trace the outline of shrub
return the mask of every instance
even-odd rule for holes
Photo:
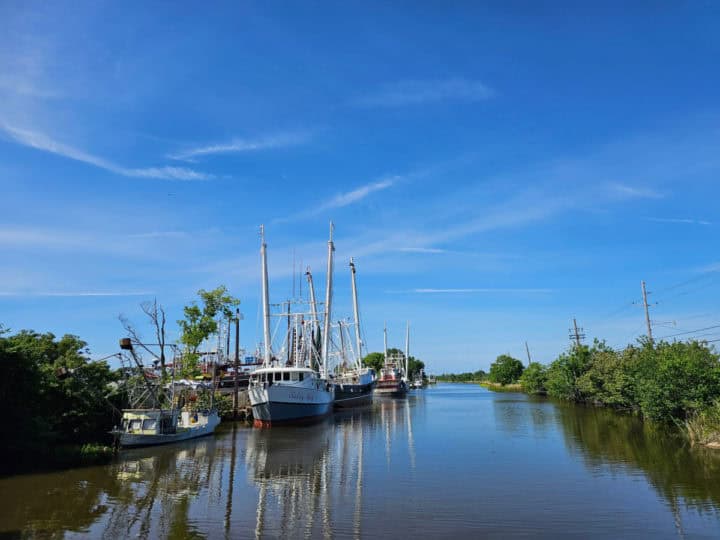
[[[490,367],[489,378],[490,381],[504,385],[516,382],[522,374],[524,368],[522,362],[508,355],[500,355]]]
[[[545,366],[537,362],[531,362],[521,375],[520,380],[524,391],[530,394],[542,394],[546,392],[546,388],[547,370]]]

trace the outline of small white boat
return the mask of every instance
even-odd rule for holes
[[[121,425],[110,432],[116,437],[117,443],[122,447],[132,447],[158,445],[182,441],[212,434],[220,421],[220,417],[215,409],[203,411],[180,411],[176,409],[124,409]]]

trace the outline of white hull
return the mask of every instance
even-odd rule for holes
[[[278,383],[258,385],[252,385],[249,389],[249,396],[256,424],[268,425],[302,420],[326,415],[331,411],[334,398],[333,387],[321,380],[315,379],[309,384]]]

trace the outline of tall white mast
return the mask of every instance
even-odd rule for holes
[[[384,326],[384,362],[387,366],[388,355],[387,338],[387,326],[385,321]]]
[[[311,334],[312,340],[311,355],[314,354],[317,360],[317,352],[316,341],[319,328],[319,324],[314,284],[310,267],[308,266],[306,271],[306,275],[308,283],[310,298],[310,302],[312,322],[311,324],[312,330]]]
[[[409,320],[406,326],[406,332],[405,355],[405,376],[409,378],[409,371],[408,373],[409,365],[409,347],[410,331]]]
[[[358,301],[356,281],[356,271],[353,258],[350,259],[352,294],[355,328],[355,333],[357,352],[356,360],[357,368],[360,369],[362,360],[362,345]]]
[[[264,367],[269,367],[271,361],[270,324],[270,316],[269,295],[267,261],[267,246],[265,242],[264,231],[264,224],[260,228],[261,240],[262,281],[263,312],[264,324]]]
[[[333,243],[333,231],[334,227],[332,222],[330,222],[330,232],[328,244],[327,276],[326,281],[326,292],[325,311],[323,340],[322,353],[322,370],[321,375],[326,378],[327,374],[328,352],[331,327],[331,313],[332,291],[333,263],[334,244]]]

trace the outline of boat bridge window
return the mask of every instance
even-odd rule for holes
[[[289,381],[290,379],[290,372],[283,372],[283,380],[285,381]]]
[[[302,372],[298,372],[298,379],[299,381],[303,381],[304,377],[304,373]]]
[[[291,375],[291,380],[294,381],[298,381],[298,377],[299,373],[297,372],[292,372]]]
[[[129,430],[140,430],[142,426],[142,421],[139,419],[131,419],[129,423]]]
[[[156,419],[145,419],[143,422],[143,430],[155,430],[157,424]]]
[[[274,380],[276,381],[280,381],[282,376],[283,375],[279,372],[275,372],[274,376]]]

